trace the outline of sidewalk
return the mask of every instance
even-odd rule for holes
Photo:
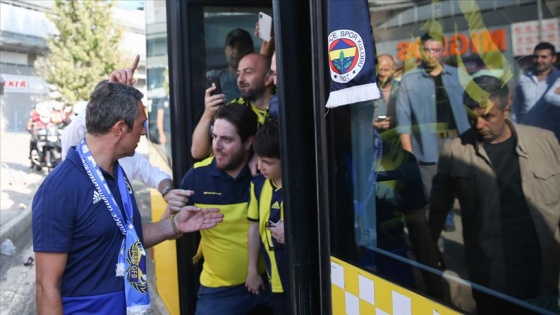
[[[33,171],[29,168],[30,164],[28,157],[30,135],[27,133],[19,133],[1,132],[0,137],[0,244],[6,239],[16,240],[26,231],[30,228],[31,222],[31,203],[35,192],[45,177],[45,173]]]

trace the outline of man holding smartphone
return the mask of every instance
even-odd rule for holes
[[[236,82],[237,80],[237,70],[239,62],[245,55],[254,52],[254,44],[251,35],[243,29],[237,28],[227,34],[225,44],[225,54],[228,64],[227,68],[216,70],[211,70],[206,73],[206,77],[209,78],[216,77],[214,84],[219,81],[221,92],[216,94],[225,94],[225,102],[230,101],[241,96]]]
[[[398,88],[398,81],[393,80],[393,76],[395,69],[394,60],[392,56],[387,54],[382,54],[377,57],[378,65],[377,85],[382,93],[382,98],[373,101],[374,117],[372,124],[379,132],[394,128],[396,124],[396,114],[395,110],[396,102],[396,96]]]
[[[256,53],[252,53],[245,56],[240,60],[237,71],[238,75],[237,81],[237,85],[241,93],[241,97],[228,102],[227,105],[240,105],[249,107],[258,116],[258,126],[263,125],[269,117],[269,104],[274,91],[274,81],[272,73],[270,69],[271,62],[269,57]],[[220,105],[226,104],[226,98],[225,94],[221,94],[213,95],[216,87],[212,86],[206,90],[205,99],[205,110],[193,133],[193,142],[191,148],[191,154],[196,159],[202,159],[211,155],[211,139],[210,132],[214,117],[214,115],[221,106]]]

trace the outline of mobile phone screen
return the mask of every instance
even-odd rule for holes
[[[258,37],[267,42],[271,40],[272,22],[272,17],[262,12],[259,12],[259,28]]]
[[[208,77],[207,80],[207,88],[211,87],[212,85],[213,84],[214,84],[216,88],[211,94],[212,95],[222,94],[221,86],[220,82],[219,77],[215,76],[211,77]]]

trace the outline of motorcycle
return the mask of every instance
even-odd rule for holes
[[[46,167],[48,172],[49,172],[60,163],[62,155],[61,154],[61,134],[62,132],[58,124],[51,122],[49,116],[49,120],[43,119],[33,125],[31,133],[32,137],[31,144],[31,151],[30,158],[32,163],[32,167],[36,170],[39,171]]]

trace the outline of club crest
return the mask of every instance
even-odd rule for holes
[[[328,42],[329,64],[332,80],[339,83],[345,83],[350,81],[359,74],[365,64],[366,58],[364,43],[358,32],[346,29],[342,29],[331,32],[328,37]]]

